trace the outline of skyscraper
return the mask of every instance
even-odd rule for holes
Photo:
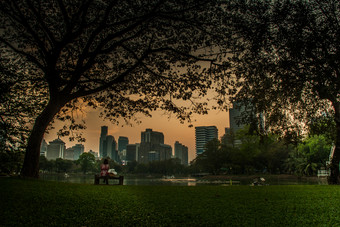
[[[66,149],[64,153],[64,159],[71,160],[78,160],[80,155],[83,153],[84,153],[84,145],[82,144],[77,144],[71,147]]]
[[[46,141],[44,140],[46,139],[43,139],[41,144],[40,151],[40,156],[45,156],[46,158],[46,154],[48,145]]]
[[[164,137],[163,133],[154,131],[151,130],[153,129],[146,129],[146,131],[142,132],[141,135],[141,140],[140,147],[138,155],[138,161],[142,163],[147,163],[151,161],[155,161],[161,160],[159,161],[170,159],[172,155],[172,149],[170,145],[168,145],[164,144]]]
[[[195,127],[195,131],[196,149],[196,155],[201,154],[205,151],[205,144],[213,139],[218,139],[218,130],[216,126],[198,126],[200,127]]]
[[[108,127],[106,126],[102,126],[101,129],[100,141],[99,148],[99,156],[100,158],[104,157],[108,157],[107,156],[106,148],[104,151],[104,144],[105,146],[104,142],[106,138],[108,131]]]
[[[229,115],[230,127],[226,129],[225,134],[222,138],[222,142],[229,145],[233,146],[237,146],[241,144],[241,140],[237,139],[236,136],[237,131],[238,131],[246,126],[247,123],[251,128],[256,127],[258,131],[262,133],[266,133],[265,124],[265,114],[257,112],[255,106],[248,100],[240,100],[233,103],[233,108],[229,110]],[[240,122],[241,118],[247,118],[248,123]]]
[[[116,141],[113,135],[108,135],[104,141],[104,153],[106,153],[106,157],[109,157],[114,160],[118,162],[118,158],[117,145]]]
[[[138,144],[128,144],[126,150],[126,160],[127,162],[138,161],[138,157],[140,144],[136,143]]]
[[[120,136],[119,135],[118,142],[118,151],[121,152],[124,150],[126,150],[128,143],[129,145],[129,141],[128,137]]]
[[[244,127],[244,124],[239,124],[238,121],[240,118],[242,114],[245,110],[245,106],[240,102],[234,102],[233,104],[233,108],[229,109],[229,113],[230,129],[231,130],[235,133],[240,129]]]
[[[64,159],[69,160],[74,160],[74,148],[72,147],[70,148],[66,148],[64,152]]]
[[[188,147],[182,144],[177,141],[176,141],[174,145],[175,154],[175,158],[177,158],[181,160],[181,164],[184,165],[188,165]]]
[[[114,136],[110,135],[108,135],[108,127],[106,126],[102,126],[101,128],[100,143],[99,148],[99,152],[100,158],[104,158],[108,157],[118,162],[119,162],[117,147],[117,144],[115,139]]]
[[[74,155],[73,160],[78,160],[80,155],[83,153],[84,153],[84,145],[82,144],[77,144],[72,147],[74,150]]]
[[[126,160],[127,145],[129,144],[129,140],[128,137],[120,136],[119,135],[118,142],[118,155],[120,159],[120,160],[124,162],[124,160]]]
[[[141,133],[141,142],[147,143],[148,142],[154,144],[164,144],[164,137],[163,133],[154,131],[151,130],[153,129],[146,129],[146,131]]]
[[[66,149],[65,142],[64,142],[58,137],[59,138],[52,141],[50,141],[48,146],[47,147],[46,158],[50,160],[52,159],[63,158],[64,158],[64,153]]]

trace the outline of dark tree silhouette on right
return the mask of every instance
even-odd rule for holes
[[[331,172],[329,179],[329,184],[339,184],[340,141],[340,64],[340,2],[335,0],[317,0],[303,1],[299,0],[275,1],[234,1],[228,2],[226,21],[227,27],[232,30],[231,36],[234,39],[226,39],[227,44],[233,47],[232,54],[227,55],[229,69],[225,71],[224,85],[220,87],[223,95],[227,89],[228,94],[235,98],[243,100],[250,100],[258,113],[264,113],[266,128],[274,130],[280,129],[288,135],[306,130],[312,120],[325,114],[332,116],[336,126],[335,152],[331,160],[330,168]]]

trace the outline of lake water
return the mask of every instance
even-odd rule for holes
[[[173,178],[145,177],[138,177],[124,176],[124,185],[173,185],[188,186],[211,185],[220,185],[224,186],[235,185],[251,185],[255,178],[251,176],[250,177],[242,176],[238,178],[233,175],[232,180],[227,179],[219,180],[202,180],[202,178],[184,177]],[[273,175],[269,176],[264,176],[265,180],[263,183],[267,185],[327,185],[327,179],[314,177],[307,178],[285,177],[278,175]],[[41,174],[39,179],[50,181],[54,181],[74,183],[87,184],[94,184],[94,175],[83,175],[69,174],[67,177],[63,174]],[[115,183],[113,180],[110,180],[110,184]],[[101,179],[100,184],[104,183]],[[115,181],[118,183],[118,180]]]

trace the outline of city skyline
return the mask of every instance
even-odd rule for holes
[[[138,118],[143,122],[140,124],[135,124],[131,127],[126,125],[116,125],[99,118],[99,112],[96,110],[90,110],[85,112],[84,118],[87,128],[83,132],[83,136],[86,140],[84,144],[86,153],[91,150],[99,153],[99,139],[101,131],[101,126],[108,126],[108,134],[113,136],[117,139],[121,136],[125,136],[129,138],[129,144],[139,143],[141,139],[141,132],[147,128],[151,128],[155,131],[159,131],[164,133],[165,143],[170,145],[174,148],[175,141],[178,141],[189,148],[188,156],[189,162],[196,157],[195,144],[195,127],[200,126],[206,126],[213,125],[217,127],[219,132],[218,138],[222,137],[226,127],[229,127],[229,121],[228,112],[215,110],[209,111],[209,114],[205,115],[194,115],[192,119],[197,121],[192,122],[193,127],[189,127],[188,123],[181,124],[178,120],[167,115],[160,111],[155,111],[152,118],[144,117]],[[54,129],[50,130],[48,134],[45,133],[44,137],[46,141],[50,141],[56,138],[58,130],[62,127],[63,122],[56,121],[53,125]],[[63,140],[68,148],[78,143],[77,141],[70,142],[67,137],[62,137]]]

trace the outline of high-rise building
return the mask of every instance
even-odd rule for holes
[[[172,147],[170,145],[164,144],[160,144],[160,148],[158,150],[159,156],[159,160],[163,161],[166,160],[171,159],[172,157]]]
[[[126,160],[127,162],[138,161],[138,156],[139,152],[140,144],[136,143],[138,144],[128,144],[126,148]]]
[[[164,137],[163,133],[154,131],[151,130],[153,129],[146,129],[146,131],[141,133],[141,140],[140,147],[138,155],[138,161],[142,163],[147,163],[151,161],[160,160],[166,160],[171,158],[172,154],[172,149],[170,145],[168,145],[164,144]]]
[[[127,138],[129,137],[119,136],[118,141],[118,155],[121,161],[122,159],[122,161],[126,160],[126,156],[127,146],[129,143],[129,139]]]
[[[99,146],[99,157],[107,157],[108,154],[107,153],[106,149],[104,149],[104,142],[107,136],[108,132],[108,127],[106,126],[102,126],[101,129],[100,141]]]
[[[84,153],[84,145],[82,144],[77,144],[71,147],[72,148],[67,148],[65,151],[64,155],[64,159],[71,160],[78,160],[80,155],[83,153]]]
[[[73,158],[73,160],[78,160],[80,155],[83,153],[84,153],[84,151],[85,149],[83,144],[77,144],[72,147],[74,151]]]
[[[216,126],[198,126],[200,127],[195,127],[195,131],[196,149],[196,155],[202,154],[205,150],[205,146],[207,142],[211,141],[213,139],[218,139],[218,130]]]
[[[177,141],[176,141],[174,145],[175,158],[177,158],[181,160],[181,164],[184,165],[188,165],[188,147],[182,144]]]
[[[160,144],[164,144],[164,137],[163,133],[154,131],[151,130],[153,129],[146,129],[146,131],[141,133],[141,142],[143,143]]]
[[[118,142],[118,151],[121,152],[124,150],[126,150],[127,145],[129,144],[129,140],[128,137],[120,136],[119,135]]]
[[[48,145],[46,141],[44,140],[46,139],[43,139],[41,144],[40,151],[40,156],[45,156],[46,158],[47,149]]]
[[[50,141],[48,146],[47,147],[46,158],[50,160],[52,159],[63,158],[64,158],[64,153],[66,149],[65,142],[64,142],[58,137],[59,138],[52,141]]]
[[[233,108],[229,109],[229,113],[230,129],[231,130],[235,133],[240,129],[244,127],[244,124],[242,124],[238,123],[238,121],[242,115],[242,111],[243,113],[245,110],[245,106],[240,103],[242,102],[234,102],[233,104]]]
[[[106,158],[107,157],[108,157],[118,162],[118,158],[117,145],[116,141],[114,137],[115,136],[108,135],[105,140],[104,143],[106,152],[103,152],[107,154]]]
[[[121,161],[119,159],[117,148],[117,143],[113,135],[108,135],[108,127],[106,126],[102,126],[101,129],[100,141],[99,150],[99,154],[100,158],[104,158],[108,157],[117,162]]]
[[[160,160],[159,153],[155,151],[149,151],[148,154],[148,161],[150,162],[154,161],[158,161]]]
[[[63,158],[67,160],[74,160],[74,147],[70,147],[72,148],[66,148],[64,152],[64,156]]]

